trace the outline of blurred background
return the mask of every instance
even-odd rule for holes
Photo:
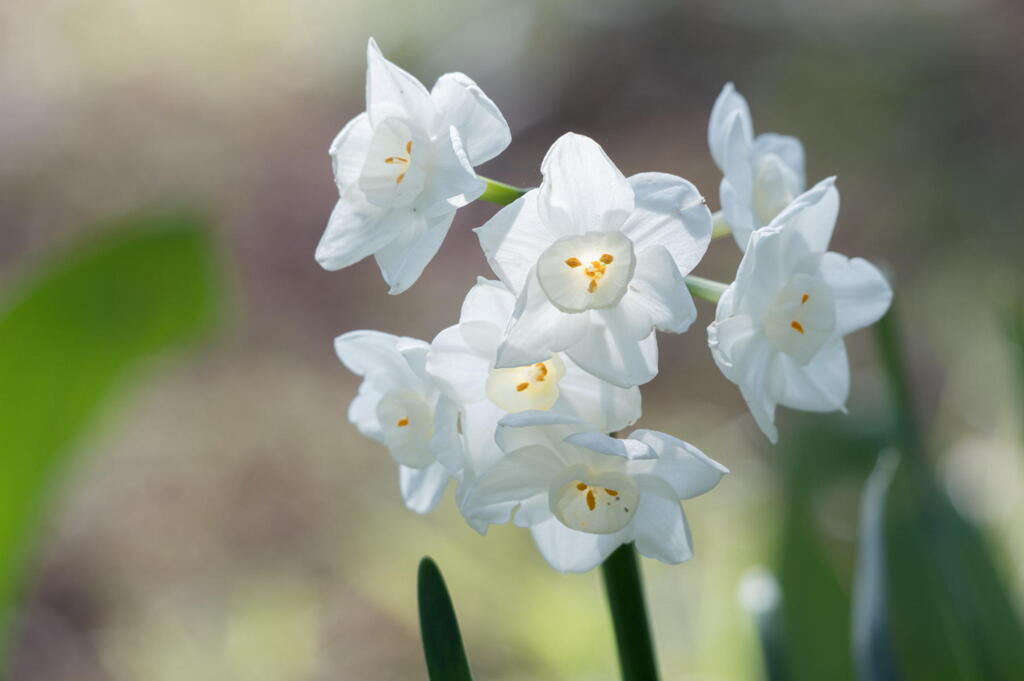
[[[566,129],[594,136],[626,174],[656,169],[693,180],[717,210],[719,177],[706,148],[707,115],[723,83],[733,80],[751,104],[756,131],[793,134],[805,142],[809,184],[835,173],[843,200],[834,249],[882,264],[894,281],[914,389],[936,489],[980,540],[963,551],[987,555],[996,596],[1012,614],[1024,600],[1024,456],[1018,352],[1004,332],[1003,303],[1021,293],[1024,134],[1024,6],[1012,0],[738,0],[365,2],[317,0],[39,0],[0,4],[0,286],[11,291],[48,258],[103,230],[103,219],[154,206],[183,206],[209,215],[228,295],[214,339],[135,371],[54,487],[15,621],[10,677],[30,681],[425,679],[415,606],[415,568],[422,554],[434,556],[447,577],[478,679],[616,679],[615,653],[599,575],[562,576],[547,568],[524,531],[500,526],[482,539],[459,518],[449,499],[430,517],[403,508],[394,465],[383,447],[361,438],[344,416],[358,383],[335,359],[331,339],[347,330],[369,328],[427,339],[456,321],[463,294],[488,268],[470,231],[498,209],[479,203],[460,211],[440,253],[409,293],[391,298],[372,259],[335,274],[320,269],[312,255],[337,196],[326,148],[343,124],[364,109],[365,47],[372,34],[388,57],[428,84],[447,71],[465,71],[497,102],[513,129],[513,145],[479,172],[519,186],[535,186],[544,150]],[[756,630],[737,593],[745,572],[764,564],[780,575],[794,644],[792,678],[851,679],[848,624],[861,488],[885,439],[886,395],[871,330],[850,337],[854,382],[848,416],[781,417],[782,445],[769,447],[753,424],[737,391],[712,365],[703,331],[714,310],[699,301],[700,320],[687,335],[661,337],[661,375],[645,389],[643,425],[684,437],[733,470],[714,493],[687,503],[697,557],[676,568],[643,561],[664,678],[740,680],[763,674]],[[917,635],[930,625],[895,613],[892,632],[908,660],[945,644]],[[733,242],[716,241],[696,274],[729,282],[739,259]],[[918,556],[890,569],[912,582],[923,561]],[[999,678],[965,671],[955,667],[948,678]]]

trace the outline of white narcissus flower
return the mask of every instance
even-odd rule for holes
[[[838,212],[840,198],[832,177],[798,197],[766,227],[753,233],[734,281],[718,302],[715,321],[708,328],[709,345],[715,361],[726,377],[738,385],[758,425],[773,443],[779,438],[774,422],[776,405],[817,412],[843,409],[849,393],[850,373],[843,337],[880,319],[889,307],[893,293],[882,273],[867,261],[827,251]]]
[[[594,140],[569,132],[556,141],[540,166],[544,179],[539,189],[531,190],[475,231],[494,272],[518,296],[514,318],[500,346],[495,364],[499,368],[522,367],[547,360],[553,353],[562,352],[587,372],[623,388],[647,383],[657,374],[657,347],[654,330],[683,333],[696,317],[696,310],[683,278],[700,261],[710,241],[711,215],[697,189],[685,179],[660,173],[643,173],[626,179]]]
[[[796,137],[767,133],[754,137],[750,111],[745,98],[736,91],[732,83],[727,83],[713,106],[709,122],[708,137],[712,158],[724,175],[720,185],[720,201],[724,218],[741,250],[745,250],[752,232],[772,221],[805,187],[804,154],[801,142]]]
[[[502,456],[495,442],[495,432],[499,420],[508,414],[531,410],[552,410],[584,420],[600,431],[612,432],[633,424],[641,415],[640,388],[622,388],[603,381],[582,369],[562,353],[554,353],[542,361],[515,368],[495,369],[494,362],[503,333],[513,315],[515,296],[500,282],[480,278],[464,299],[459,322],[439,333],[432,343],[425,367],[443,394],[460,406],[462,432],[465,438],[466,460],[454,464],[464,470],[462,484],[471,486],[473,477]],[[481,531],[487,526],[474,525]]]
[[[557,413],[529,411],[504,417],[496,438],[505,455],[479,477],[467,496],[463,512],[488,523],[514,522],[530,529],[541,554],[555,569],[565,572],[585,572],[602,563],[618,546],[633,541],[641,554],[673,565],[692,557],[691,535],[680,502],[711,490],[728,470],[687,443],[657,431],[637,430],[627,439],[616,439],[591,430],[579,421]]]
[[[347,332],[335,339],[335,347],[338,357],[347,368],[364,379],[349,409],[349,420],[366,436],[386,445],[392,456],[400,466],[400,486],[406,506],[419,513],[427,513],[437,505],[462,456],[462,440],[458,430],[458,410],[456,405],[442,395],[424,368],[429,345],[422,341],[369,330]]]
[[[456,209],[481,196],[486,183],[475,175],[474,167],[498,155],[511,142],[510,130],[500,111],[473,81],[461,73],[444,74],[429,93],[417,79],[384,58],[372,38],[367,51],[366,111],[347,123],[329,149],[340,197],[316,251],[316,259],[325,269],[338,270],[374,254],[391,294],[401,293],[414,283],[438,250],[452,222]]]

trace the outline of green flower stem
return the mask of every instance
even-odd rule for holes
[[[657,681],[658,677],[654,645],[647,616],[639,564],[633,544],[626,544],[615,550],[601,566],[619,654],[620,666],[623,681]]]
[[[484,177],[480,176],[487,184],[484,193],[478,198],[481,200],[495,203],[501,205],[509,205],[524,194],[529,190],[516,187]]]
[[[694,297],[702,299],[716,304],[729,285],[693,275],[687,275],[685,279],[686,286]]]
[[[732,234],[731,226],[725,221],[723,212],[721,210],[712,214],[712,231],[711,238],[716,239],[721,237],[728,236]]]

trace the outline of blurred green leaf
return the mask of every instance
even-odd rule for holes
[[[213,322],[219,281],[215,279],[211,244],[203,224],[188,216],[163,216],[121,220],[95,239],[41,267],[0,308],[0,574],[0,622],[4,631],[39,521],[51,496],[51,488],[70,453],[127,371],[141,359],[166,348],[197,338]]]
[[[861,501],[859,550],[853,595],[852,614],[853,653],[859,681],[896,681],[898,677],[888,620],[888,585],[885,537],[886,498],[899,463],[899,455],[892,449],[882,451],[865,487]]]
[[[943,488],[935,481],[924,440],[917,428],[895,319],[891,311],[877,329],[883,365],[889,379],[891,420],[811,415],[793,420],[801,426],[785,450],[787,506],[786,521],[780,548],[780,570],[787,646],[794,679],[852,679],[850,608],[854,555],[852,542],[836,529],[856,522],[856,510],[842,505],[842,490],[866,480],[875,453],[891,445],[899,450],[902,462],[889,491],[886,535],[889,623],[897,669],[901,677],[934,681],[970,679],[1017,679],[1024,668],[1024,633],[1012,594],[1006,587],[983,535],[954,508]]]
[[[421,633],[429,677],[430,681],[472,681],[468,660],[464,649],[456,616],[449,594],[439,569],[432,559],[424,557],[420,564],[418,574],[418,596]]]

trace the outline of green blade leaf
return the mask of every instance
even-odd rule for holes
[[[657,681],[658,675],[653,638],[649,626],[638,558],[633,544],[624,544],[615,550],[601,565],[619,656],[621,674],[624,681]]]
[[[36,529],[52,493],[52,486],[71,452],[124,375],[145,356],[195,338],[208,329],[214,316],[217,285],[213,272],[211,246],[204,227],[193,218],[179,217],[122,220],[96,238],[43,267],[0,306],[0,533],[0,624],[3,634]]]
[[[425,657],[430,681],[473,681],[454,609],[440,570],[431,558],[425,556],[419,565],[418,576],[418,596],[420,625]]]
[[[853,654],[859,680],[864,681],[897,681],[900,677],[897,671],[888,620],[888,586],[885,535],[886,498],[899,462],[899,455],[893,450],[884,450],[880,456],[868,480],[863,493],[860,517],[860,543],[853,595],[852,616]]]

